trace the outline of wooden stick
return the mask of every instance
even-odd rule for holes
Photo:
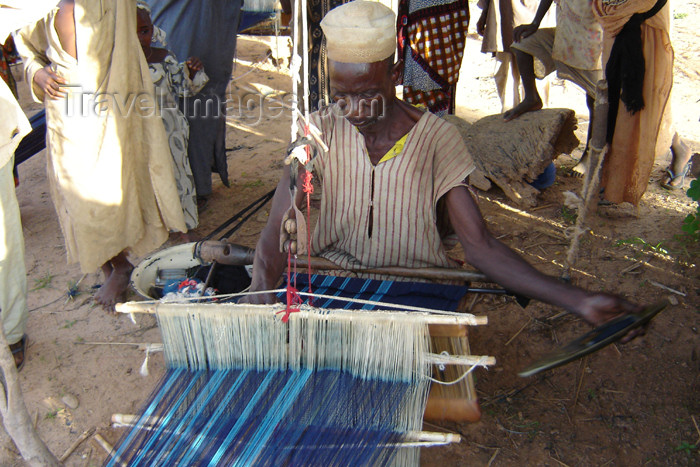
[[[500,448],[498,448],[494,453],[490,459],[487,464],[487,467],[490,467],[499,453],[500,452]]]
[[[551,203],[544,205],[535,207],[530,209],[530,212],[532,212],[540,210],[549,208],[555,206],[555,204]]]
[[[655,281],[651,280],[649,282],[653,285],[662,289],[681,296],[686,297],[686,294],[677,290],[671,288]]]
[[[364,268],[353,267],[347,268],[342,267],[324,258],[312,257],[309,262],[306,258],[298,257],[296,261],[296,266],[302,268],[310,268],[314,270],[340,270],[370,274],[390,275],[395,276],[441,281],[460,281],[491,282],[485,275],[477,271],[471,271],[453,268],[406,268],[402,267]],[[195,256],[206,263],[215,261],[220,264],[243,266],[253,264],[255,253],[253,249],[239,245],[209,240],[198,243],[195,247]]]
[[[505,344],[505,346],[507,346],[532,322],[532,318],[531,318],[511,337]]]
[[[405,305],[384,303],[380,305],[399,309],[395,312],[384,310],[371,311],[351,310],[339,310],[335,313],[327,315],[339,320],[350,320],[362,315],[370,315],[375,318],[379,319],[382,313],[390,314],[394,317],[404,317],[408,320],[414,320],[418,319],[427,324],[454,325],[483,325],[488,324],[488,318],[484,316],[476,316],[471,314],[433,310]],[[143,313],[154,314],[159,307],[178,307],[189,306],[185,303],[163,303],[151,301],[119,303],[115,307],[116,311],[122,313]],[[231,304],[202,304],[203,308],[220,309],[225,306],[235,309],[252,308],[271,313],[284,310],[284,305],[279,304],[273,305],[254,305],[250,304],[242,305],[229,303]],[[308,294],[300,291],[299,295],[311,295],[315,297],[349,301],[359,303],[376,303],[367,301],[320,294]],[[303,308],[297,313],[292,313],[290,317],[303,316],[299,313],[305,313]],[[283,289],[264,292],[274,292],[283,291]],[[407,313],[411,311],[421,313]]]
[[[90,446],[87,452],[86,460],[84,464],[84,467],[90,467],[91,460],[92,458],[93,450],[92,446],[91,448]]]
[[[87,341],[75,341],[74,344],[83,345],[111,345],[132,346],[136,346],[138,350],[144,351],[148,351],[152,353],[163,351],[163,343],[140,343],[118,342]]]
[[[109,456],[112,456],[117,464],[121,465],[123,467],[127,467],[127,464],[121,460],[114,450],[113,446],[109,443],[98,433],[96,433],[93,438],[101,448],[105,450]]]
[[[581,361],[580,368],[582,369],[581,374],[577,388],[572,406],[575,412],[576,410],[576,404],[577,404],[580,391],[581,387],[585,374],[586,363],[587,357],[584,357]]]
[[[463,355],[448,355],[428,353],[426,359],[429,363],[439,365],[461,365],[470,366],[477,365],[492,366],[496,364],[496,360],[495,357],[487,356]]]
[[[97,428],[93,427],[88,430],[84,431],[80,437],[63,453],[59,459],[60,462],[65,462],[68,458],[75,450],[79,445],[95,433],[96,429]]]
[[[406,440],[410,442],[429,443],[443,443],[445,444],[461,442],[461,435],[454,433],[435,432],[423,431],[411,431],[406,433]],[[112,427],[135,427],[140,418],[140,415],[130,414],[120,414],[118,413],[111,416]],[[157,417],[148,417],[143,427],[152,427],[158,424],[161,420]]]
[[[699,436],[698,440],[696,443],[696,445],[700,443],[700,428],[699,428],[694,416],[692,415],[691,414],[691,418],[697,432]]]

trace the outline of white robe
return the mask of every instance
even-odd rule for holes
[[[68,262],[79,262],[83,272],[90,273],[125,249],[139,256],[154,250],[168,238],[168,230],[186,230],[176,186],[166,132],[156,107],[151,77],[136,34],[136,8],[134,0],[75,0],[77,61],[62,49],[54,24],[56,9],[34,25],[22,29],[16,36],[17,47],[24,60],[27,82],[32,84],[35,73],[48,64],[71,85],[68,97],[60,100],[46,99],[36,86],[32,87],[33,98],[46,104],[48,172],[51,193],[65,239]]]

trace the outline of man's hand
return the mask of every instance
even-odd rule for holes
[[[602,325],[611,320],[625,314],[638,313],[644,308],[629,302],[616,295],[601,293],[596,294],[591,294],[583,300],[577,308],[576,312],[583,318],[595,327]],[[629,341],[643,333],[644,328],[639,328],[630,332],[620,341],[624,343]]]
[[[196,73],[204,68],[204,66],[200,59],[196,57],[189,57],[185,63],[187,65],[189,72],[189,76],[191,80],[194,77]]]
[[[513,42],[519,42],[535,33],[539,28],[539,23],[531,23],[529,24],[525,24],[517,26],[513,31]]]
[[[33,79],[35,85],[44,92],[44,94],[53,100],[57,100],[66,97],[66,92],[61,89],[61,85],[65,85],[66,83],[65,79],[58,75],[52,70],[49,64],[35,73]]]

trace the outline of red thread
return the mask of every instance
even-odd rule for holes
[[[298,307],[303,301],[296,286],[297,272],[296,267],[297,265],[294,260],[294,284],[291,283],[292,260],[291,249],[288,252],[287,278],[286,301],[287,305],[286,308],[278,313],[284,313],[281,320],[285,323],[288,322],[290,314],[299,311]],[[306,170],[302,186],[304,194],[306,192],[307,216],[307,226],[310,226],[310,195],[314,192],[312,181],[313,175],[310,171]],[[308,263],[307,267],[308,275],[308,292],[312,294],[311,281],[311,270],[309,266],[311,262],[310,258],[311,242],[311,234],[307,227],[307,247]],[[311,149],[308,143],[305,147],[307,159],[307,163],[310,159]],[[304,129],[304,135],[308,137],[310,133],[309,126],[305,124]],[[313,305],[313,301],[310,296],[309,304]]]
[[[311,225],[310,220],[310,212],[311,208],[310,203],[310,195],[314,191],[312,182],[313,176],[310,170],[306,170],[303,185],[303,190],[306,194],[307,232],[307,256],[308,262],[307,266],[308,280],[308,292],[313,294],[312,289],[311,280],[312,272],[310,267],[311,261],[311,257],[310,253],[311,249],[311,233],[308,227]],[[309,145],[306,145],[307,163],[310,159],[311,149]],[[305,127],[305,136],[308,136],[310,131],[308,124]],[[309,296],[309,304],[313,305],[313,297]]]
[[[294,264],[295,274],[294,285],[290,284],[291,278],[291,272],[292,268],[291,263],[291,249],[288,253],[287,282],[286,295],[286,309],[276,313],[284,313],[281,319],[283,323],[287,323],[291,313],[298,312],[300,308],[294,308],[302,304],[302,300],[296,287],[296,261]]]

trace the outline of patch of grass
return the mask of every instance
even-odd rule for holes
[[[576,222],[577,216],[577,212],[565,206],[562,206],[561,212],[561,216],[566,222],[570,224],[574,224]]]
[[[59,410],[51,410],[45,414],[44,419],[54,419],[57,417],[58,411]]]
[[[590,388],[589,387],[587,397],[589,401],[594,400],[597,398],[597,395],[594,389]]]
[[[666,248],[662,247],[665,241],[661,241],[656,244],[651,244],[647,242],[643,239],[639,237],[629,237],[631,238],[617,240],[614,245],[617,247],[628,245],[640,245],[643,251],[652,251],[656,253],[667,255],[670,253]]]
[[[693,451],[695,451],[698,449],[697,445],[688,443],[689,442],[684,441],[674,448],[674,451],[678,452],[680,451],[684,451],[688,456],[692,455]]]
[[[263,181],[259,179],[258,179],[254,181],[246,182],[243,186],[246,188],[250,188],[259,187],[263,185]]]
[[[65,325],[62,327],[65,329],[69,329],[78,321],[76,320],[65,320]]]
[[[676,19],[683,19],[687,17],[688,15],[688,13],[682,12],[678,13],[674,13],[673,18]]]
[[[46,275],[40,278],[36,279],[34,279],[34,287],[29,291],[34,291],[50,287],[52,280],[54,276],[52,274],[48,273]]]

